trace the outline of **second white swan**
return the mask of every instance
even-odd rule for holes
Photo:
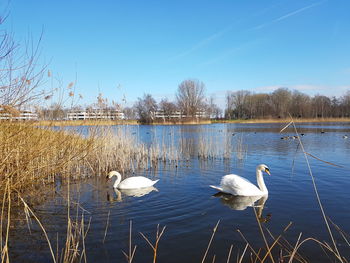
[[[221,178],[220,186],[215,186],[211,185],[209,186],[221,192],[230,194],[238,196],[258,196],[267,195],[268,191],[263,178],[263,171],[270,175],[270,171],[268,167],[264,164],[259,164],[256,168],[257,183],[259,188],[250,182],[246,179],[240,176],[233,174],[226,175]]]
[[[108,174],[107,178],[111,178],[114,176],[118,177],[117,178],[113,185],[114,188],[121,189],[135,189],[153,186],[153,185],[159,181],[159,179],[154,181],[142,176],[135,176],[127,178],[122,181],[121,180],[121,174],[116,171],[112,171]]]

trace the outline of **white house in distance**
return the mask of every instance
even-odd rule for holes
[[[168,118],[171,119],[179,119],[191,117],[184,114],[180,111],[175,111],[169,115],[165,114],[164,111],[159,110],[155,112],[155,118],[162,119],[164,120]],[[198,119],[199,118],[209,118],[208,113],[207,115],[205,111],[197,111],[194,117]]]
[[[0,120],[14,120],[19,121],[34,120],[38,120],[38,114],[30,111],[19,111],[18,114],[12,114],[8,112],[4,111],[0,106]]]
[[[66,119],[69,120],[120,120],[124,119],[124,113],[120,111],[116,110],[95,110],[91,111],[77,111],[69,112]]]

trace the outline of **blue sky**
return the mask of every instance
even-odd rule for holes
[[[333,1],[289,0],[264,1],[260,0],[250,1],[227,0],[217,1],[200,0],[196,1],[97,1],[11,0],[8,10],[10,14],[4,26],[13,32],[17,40],[25,40],[30,33],[36,39],[44,29],[41,58],[48,63],[53,74],[60,77],[65,85],[77,79],[76,92],[84,96],[82,104],[92,103],[100,91],[107,98],[120,102],[125,93],[128,106],[145,93],[151,93],[158,101],[165,96],[172,100],[181,81],[192,78],[205,82],[207,95],[214,95],[218,104],[224,107],[224,97],[227,90],[249,90],[253,92],[270,92],[281,86],[299,90],[312,95],[319,93],[331,96],[338,96],[350,89],[350,1],[346,0]]]

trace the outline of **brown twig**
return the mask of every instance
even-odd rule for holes
[[[153,259],[153,263],[155,263],[157,258],[157,252],[158,246],[160,239],[164,232],[166,228],[166,226],[165,225],[159,233],[159,223],[157,226],[156,238],[154,246],[150,241],[144,234],[140,232],[140,234],[147,242],[153,250],[154,254]]]
[[[132,261],[134,257],[136,250],[137,247],[136,244],[132,250],[132,220],[130,220],[129,227],[129,254],[126,254],[123,250],[122,252],[126,258],[128,263],[132,263]]]
[[[102,241],[103,245],[105,243],[105,239],[106,237],[109,224],[110,211],[109,209],[107,219],[106,226],[104,234],[103,243]]]
[[[213,230],[213,232],[210,239],[204,255],[201,262],[204,263],[205,260],[210,247],[213,239],[217,230],[218,226],[220,222],[220,221],[219,219],[216,225]]]

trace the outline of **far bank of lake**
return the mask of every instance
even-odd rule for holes
[[[225,120],[209,120],[205,119],[193,120],[171,121],[157,121],[147,125],[200,125],[204,124],[227,123],[247,123],[251,124],[258,123],[288,123],[292,120],[290,118],[272,118],[270,119],[247,119]],[[144,123],[140,123],[136,120],[61,120],[63,121],[55,120],[53,121],[45,120],[43,121],[37,121],[38,126],[101,126],[124,125],[145,125]],[[350,122],[350,118],[298,118],[293,120],[296,123],[321,123],[326,122],[333,123],[346,122]]]

